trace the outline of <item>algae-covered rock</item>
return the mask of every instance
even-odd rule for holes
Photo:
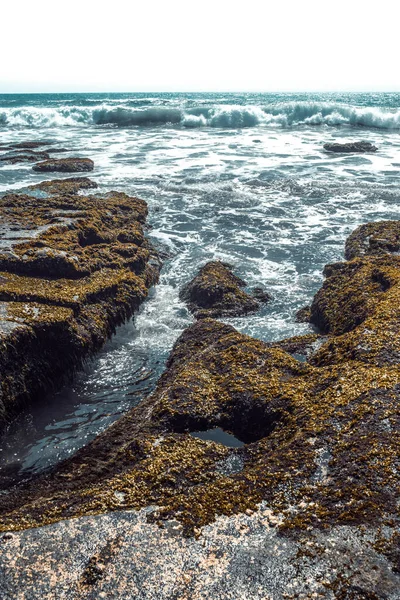
[[[249,295],[241,289],[247,284],[233,273],[230,266],[219,261],[212,261],[203,266],[193,280],[186,284],[180,293],[181,299],[187,303],[190,311],[194,314],[196,318],[240,316],[259,310],[260,302],[257,298]],[[267,294],[263,292],[262,302],[268,301]]]
[[[348,238],[345,245],[345,258],[348,260],[358,257],[373,255],[378,256],[386,254],[400,254],[400,221],[382,221],[380,222],[373,222],[364,224],[357,228]]]
[[[94,164],[92,160],[88,158],[65,158],[63,159],[50,159],[38,163],[32,167],[34,171],[41,172],[86,172],[94,170]]]
[[[357,141],[359,142],[339,143],[328,143],[324,144],[324,149],[331,152],[340,153],[360,153],[375,152],[378,148],[371,143],[363,141]]]
[[[292,564],[296,574],[279,595],[275,588],[264,588],[276,599],[296,589],[305,598],[310,580],[322,598],[396,598],[399,530],[400,444],[400,389],[399,316],[400,266],[398,255],[368,256],[326,267],[327,280],[313,302],[312,313],[328,336],[312,334],[269,344],[242,334],[230,326],[211,319],[201,319],[184,331],[174,346],[156,391],[73,457],[31,483],[27,482],[0,496],[0,528],[4,531],[25,529],[75,517],[125,510],[146,509],[147,521],[168,528],[171,522],[185,535],[199,537],[203,526],[205,537],[218,522],[218,532],[232,533],[232,523],[254,513],[254,520],[263,518],[256,531],[273,555],[283,539],[287,548],[293,547],[293,555],[284,555],[282,565]],[[220,428],[243,441],[239,449],[196,437],[190,433]],[[234,536],[242,542],[250,521]],[[272,541],[266,533],[272,522],[277,536]],[[284,578],[282,571],[273,580],[276,587]],[[295,353],[302,352],[305,361],[296,360]],[[223,551],[216,563],[223,569]],[[302,569],[313,564],[312,572]],[[361,551],[364,562],[356,560]],[[253,576],[261,569],[258,562]]]
[[[118,325],[130,316],[147,294],[148,289],[158,278],[157,255],[143,236],[143,226],[147,213],[145,201],[116,192],[109,193],[104,197],[76,195],[77,190],[84,191],[97,185],[84,177],[43,183],[33,187],[49,193],[39,200],[27,194],[8,194],[0,199],[1,236],[0,241],[0,365],[1,369],[0,394],[0,422],[10,418],[22,403],[32,400],[60,381],[61,377],[80,365],[83,359],[102,345]],[[127,242],[121,233],[131,234]]]
[[[39,190],[51,195],[57,195],[76,194],[80,191],[88,189],[97,189],[97,183],[85,177],[73,177],[71,178],[57,179],[43,182],[33,185],[28,188],[30,190]]]

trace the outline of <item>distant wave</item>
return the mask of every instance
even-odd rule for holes
[[[322,126],[339,126],[344,125],[388,129],[400,129],[400,110],[391,110],[374,107],[355,107],[350,105],[331,102],[316,102],[302,101],[282,102],[267,106],[247,105],[220,105],[206,106],[202,105],[192,108],[186,108],[162,106],[153,106],[145,108],[132,107],[130,100],[126,105],[117,106],[110,104],[95,106],[73,106],[69,105],[60,107],[16,107],[0,108],[0,127],[48,127],[96,125],[101,126],[138,127],[170,125],[188,128],[204,127],[225,128],[246,128],[260,126],[296,127],[305,125]]]

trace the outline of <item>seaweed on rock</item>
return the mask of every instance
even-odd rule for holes
[[[79,366],[85,357],[99,348],[113,332],[116,326],[132,315],[146,296],[149,288],[158,278],[158,259],[155,251],[144,238],[143,226],[147,213],[145,201],[116,192],[109,193],[104,197],[76,195],[78,191],[93,188],[97,185],[84,177],[42,183],[35,187],[49,192],[38,202],[36,197],[25,194],[9,194],[0,199],[0,215],[4,228],[0,253],[0,365],[1,369],[0,394],[0,421],[4,422],[16,412],[22,403],[33,399],[57,383],[62,376]]]
[[[0,498],[0,528],[6,530],[27,528],[81,515],[95,514],[118,509],[137,509],[150,505],[159,507],[148,516],[159,523],[173,518],[181,523],[186,534],[194,534],[218,515],[229,515],[255,509],[262,500],[279,519],[281,533],[348,525],[373,528],[378,537],[382,527],[398,528],[398,508],[400,431],[400,355],[398,351],[400,268],[397,255],[360,257],[327,270],[328,278],[313,302],[313,315],[318,312],[329,335],[323,338],[315,333],[269,344],[239,333],[232,327],[211,319],[202,319],[184,331],[176,343],[155,392],[69,460],[48,473]],[[242,448],[234,449],[190,436],[191,431],[220,426],[246,443]],[[242,468],[226,473],[219,466],[233,456],[240,457]],[[308,362],[298,362],[290,353],[299,349],[307,350]],[[396,558],[394,542],[386,543],[385,556]],[[391,283],[382,289],[381,278]]]

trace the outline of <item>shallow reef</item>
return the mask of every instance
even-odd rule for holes
[[[25,403],[44,393],[59,382],[62,377],[80,366],[84,358],[99,349],[119,324],[129,317],[147,295],[149,287],[157,281],[160,264],[156,252],[145,239],[143,229],[147,213],[146,202],[118,192],[89,196],[82,194],[98,186],[85,177],[45,182],[31,187],[26,194],[7,194],[0,199],[0,368],[2,375],[0,385],[0,422],[5,422]]]
[[[233,273],[231,266],[220,261],[211,261],[201,267],[197,275],[187,284],[183,288],[180,293],[180,298],[187,303],[189,309],[197,319],[210,317],[214,318],[236,316],[241,316],[259,310],[261,305],[269,300],[270,296],[261,288],[254,288],[252,296],[242,289],[247,285],[244,281]]]
[[[94,164],[92,160],[88,158],[80,158],[70,157],[72,158],[56,159],[49,159],[35,164],[32,168],[34,171],[41,172],[69,172],[73,173],[78,172],[86,172],[94,170]]]

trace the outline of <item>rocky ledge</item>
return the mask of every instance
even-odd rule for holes
[[[324,145],[324,149],[330,152],[343,153],[360,153],[373,152],[377,151],[377,147],[372,144],[373,143],[362,141],[357,142],[341,143],[327,143]]]
[[[203,266],[195,277],[180,291],[180,298],[187,303],[189,309],[197,319],[209,317],[215,318],[224,317],[241,316],[259,310],[262,302],[267,302],[271,297],[260,288],[255,288],[252,296],[241,289],[247,285],[242,279],[233,274],[231,265],[218,261],[212,261]]]
[[[326,280],[311,305],[311,319],[322,332],[267,344],[237,332],[233,327],[204,318],[186,330],[177,341],[154,393],[73,457],[49,473],[0,496],[0,528],[6,532],[42,527],[36,532],[5,533],[3,559],[4,589],[12,589],[20,574],[15,565],[33,577],[46,557],[46,566],[42,572],[43,589],[72,589],[76,598],[107,597],[113,584],[117,598],[280,598],[377,599],[398,600],[400,585],[399,483],[400,425],[400,257],[385,244],[374,246],[372,239],[392,239],[394,225],[388,222],[360,227],[349,239],[353,259],[325,268]],[[217,428],[224,429],[243,443],[236,449],[191,434]],[[60,542],[80,551],[60,550]],[[20,575],[24,591],[32,589]],[[300,350],[306,362],[295,359]],[[78,520],[56,523],[76,516]]]
[[[147,295],[149,287],[157,281],[159,268],[156,252],[144,238],[143,229],[147,213],[146,202],[119,192],[87,196],[82,193],[98,186],[87,178],[72,178],[41,183],[30,188],[26,194],[8,194],[0,198],[0,404],[0,423],[9,419],[22,403],[32,400],[49,389],[65,375],[79,366],[84,358],[99,348],[119,324],[129,317]]]
[[[31,168],[37,172],[62,172],[69,173],[94,171],[94,164],[92,160],[88,158],[65,158],[63,159],[50,159],[36,164]]]

